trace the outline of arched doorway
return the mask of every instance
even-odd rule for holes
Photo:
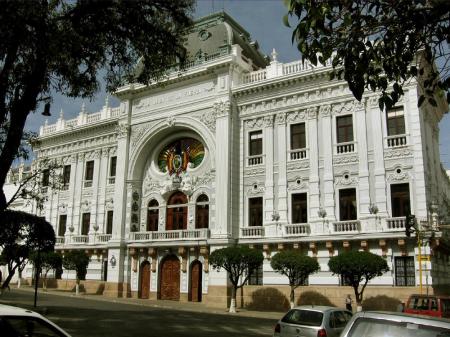
[[[150,290],[150,275],[151,269],[150,264],[148,261],[144,261],[141,265],[140,270],[140,293],[139,297],[143,299],[147,299],[149,298]]]
[[[190,283],[189,300],[193,302],[201,302],[202,300],[202,265],[200,261],[196,260],[191,264],[190,273]]]
[[[187,205],[188,201],[187,196],[183,193],[177,190],[169,199],[167,205],[167,213],[166,230],[187,230],[187,212],[188,208]]]
[[[165,258],[161,263],[160,278],[160,289],[159,298],[162,300],[179,300],[180,296],[180,262],[178,258],[174,255],[170,255]]]

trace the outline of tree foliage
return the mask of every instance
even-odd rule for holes
[[[74,270],[76,273],[76,278],[78,284],[80,280],[84,280],[87,272],[87,269],[90,259],[86,252],[82,250],[72,250],[64,254],[63,260],[63,267],[68,270]]]
[[[423,93],[418,101],[420,106],[425,99],[433,106],[437,105],[435,94],[447,95],[447,101],[450,102],[449,52],[448,45],[450,41],[450,7],[447,0],[419,0],[373,1],[357,0],[329,1],[307,0],[285,0],[289,10],[284,19],[286,25],[289,25],[289,16],[295,16],[299,19],[293,31],[292,40],[296,42],[298,50],[302,53],[303,60],[308,60],[315,65],[319,62],[325,64],[326,60],[332,59],[333,70],[331,77],[344,78],[356,99],[361,100],[364,90],[381,91],[379,103],[381,109],[393,106],[403,94],[403,86],[411,78],[419,78],[419,82],[423,87]],[[435,61],[443,67],[440,72],[433,66]]]
[[[52,226],[42,217],[19,211],[7,210],[2,212],[2,229],[0,232],[1,263],[7,265],[8,271],[8,276],[4,281],[2,285],[2,289],[8,287],[10,281],[14,275],[17,269],[23,268],[31,252],[39,250],[43,252],[53,251],[55,243],[55,234]]]
[[[47,252],[32,252],[29,257],[29,259],[35,267],[39,269],[39,272],[41,272],[43,277],[43,285],[46,289],[46,282],[48,274],[51,270],[57,271],[62,269],[62,255],[58,252],[52,251]]]
[[[99,69],[104,69],[106,73],[107,90],[111,91],[126,81],[137,81],[145,84],[164,75],[164,71],[178,60],[182,61],[185,55],[182,36],[192,22],[190,16],[194,0],[110,0],[98,1],[76,0],[47,0],[31,1],[19,0],[2,2],[2,9],[0,13],[0,131],[0,187],[4,185],[7,173],[13,161],[18,155],[24,139],[24,128],[27,116],[38,108],[40,103],[51,101],[51,94],[57,92],[70,97],[91,97],[99,88],[97,77]],[[3,189],[0,190],[0,212],[6,208],[6,201]],[[142,66],[139,73],[134,72],[138,59]]]
[[[271,260],[271,266],[274,271],[279,273],[288,277],[290,287],[291,287],[290,296],[291,308],[294,303],[294,293],[295,289],[304,283],[310,275],[319,271],[320,267],[316,259],[303,254],[296,250],[286,250],[276,253]]]
[[[363,298],[363,294],[368,282],[372,279],[378,276],[382,276],[386,272],[390,270],[385,259],[378,255],[364,251],[348,251],[332,257],[329,261],[328,266],[333,273],[341,276],[349,285],[353,287],[357,304],[361,305]]]
[[[248,280],[250,276],[262,263],[264,259],[262,251],[250,248],[247,246],[231,246],[225,248],[214,250],[209,257],[209,262],[214,269],[218,271],[223,268],[228,272],[228,277],[232,285],[232,293],[231,298],[232,302],[230,306],[230,312],[235,312],[235,307],[236,293],[237,289],[242,287]]]

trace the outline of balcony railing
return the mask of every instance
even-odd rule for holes
[[[265,233],[264,228],[263,226],[252,226],[248,227],[245,227],[241,228],[241,237],[264,237]]]
[[[386,137],[387,148],[388,147],[390,148],[395,147],[399,147],[407,145],[407,139],[406,135],[392,135],[394,136],[390,136]]]
[[[87,235],[72,235],[64,237],[65,236],[57,236],[56,239],[56,245],[68,245],[73,244],[75,245],[80,244],[89,245],[106,244],[110,239],[111,241],[112,235],[110,234],[94,234],[93,236]]]
[[[243,83],[245,84],[249,83],[258,82],[265,80],[267,77],[267,71],[266,69],[262,69],[262,70],[255,71],[244,75],[243,79]]]
[[[387,218],[386,221],[387,229],[390,230],[404,230],[405,228],[406,217],[396,217],[392,218]]]
[[[259,165],[263,163],[263,155],[258,155],[254,156],[249,156],[248,159],[248,166],[250,166]]]
[[[70,237],[71,241],[70,243],[75,244],[87,244],[89,241],[89,236],[87,235],[75,235]]]
[[[56,239],[55,243],[58,245],[66,243],[65,242],[65,237],[63,236],[57,236]]]
[[[295,160],[306,159],[307,157],[307,152],[306,148],[302,149],[289,150],[289,156],[290,160]]]
[[[112,235],[110,234],[98,234],[94,235],[94,241],[100,243],[106,243],[111,239]]]
[[[351,141],[353,142],[350,142],[340,143],[336,145],[336,153],[339,154],[351,153],[355,152],[355,142]]]
[[[182,240],[195,240],[208,239],[210,235],[210,229],[194,229],[192,230],[182,230],[160,231],[138,232],[130,232],[130,241],[159,241]]]
[[[310,233],[310,228],[309,224],[305,223],[301,224],[292,224],[286,225],[284,226],[285,230],[284,232],[285,236],[308,236]]]
[[[336,233],[358,232],[360,231],[360,221],[358,220],[352,220],[348,221],[342,221],[334,222],[333,225],[333,232]]]
[[[92,187],[93,182],[91,181],[93,180],[88,180],[84,181],[84,187],[87,188]]]

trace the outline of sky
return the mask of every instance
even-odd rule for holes
[[[269,56],[274,47],[278,54],[278,60],[286,63],[301,59],[297,49],[292,45],[291,38],[292,29],[284,26],[282,19],[286,12],[282,0],[198,0],[194,14],[194,18],[202,17],[215,12],[224,10],[246,29],[251,35],[253,40],[257,40],[263,52]],[[55,94],[51,108],[52,115],[48,120],[49,125],[55,123],[62,108],[65,120],[75,118],[80,112],[83,101],[88,112],[95,112],[100,111],[105,102],[106,94],[103,89],[99,91],[93,100],[71,99]],[[450,169],[450,116],[448,112],[439,124],[440,132],[440,147],[441,161],[446,169]],[[44,124],[46,118],[39,113],[35,113],[30,116],[26,126],[30,130],[38,131],[40,125]],[[109,100],[110,106],[117,106],[119,101],[112,96]]]

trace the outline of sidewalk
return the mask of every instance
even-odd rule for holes
[[[226,309],[214,308],[208,307],[201,303],[169,301],[165,300],[154,300],[130,298],[120,298],[106,297],[101,295],[81,294],[76,298],[88,300],[126,304],[147,307],[194,312],[207,313],[211,314],[232,315],[247,317],[262,318],[278,320],[282,317],[284,313],[279,312],[253,311],[242,308],[238,308],[236,314],[229,313]],[[53,289],[48,289],[44,292],[40,287],[39,294],[44,294],[67,297],[76,297],[75,293],[71,292]],[[27,286],[23,286],[20,288],[13,288],[14,291],[34,292],[34,288]]]

